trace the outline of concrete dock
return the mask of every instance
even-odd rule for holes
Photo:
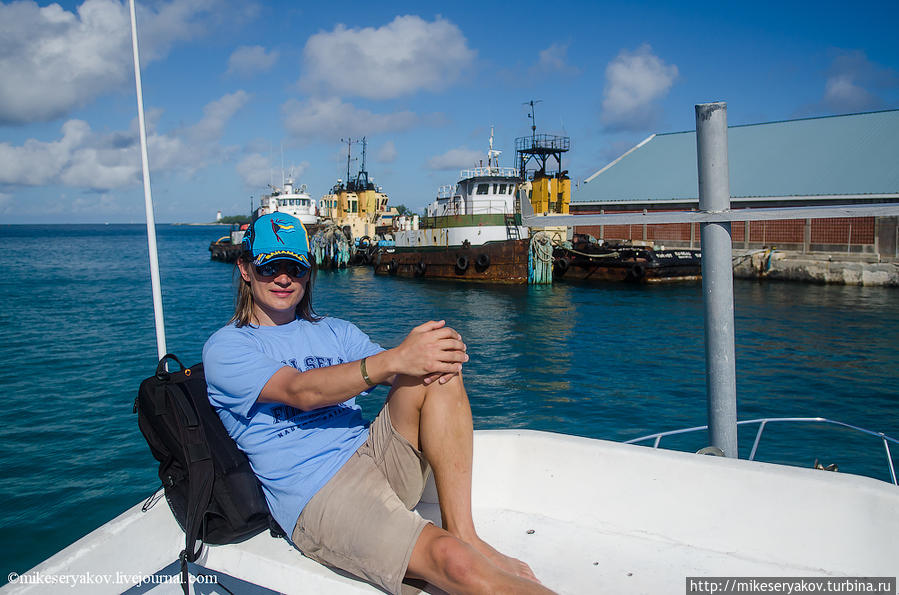
[[[870,253],[804,253],[796,251],[783,251],[776,249],[758,249],[754,250],[733,250],[734,277],[746,279],[765,279],[804,282],[808,283],[899,287],[899,259],[893,258],[886,259]]]

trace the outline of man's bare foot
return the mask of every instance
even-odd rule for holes
[[[536,577],[530,567],[522,561],[504,554],[498,551],[489,544],[478,537],[470,544],[496,566],[508,573],[542,584]]]

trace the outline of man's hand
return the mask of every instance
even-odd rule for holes
[[[446,382],[461,371],[463,363],[468,361],[465,344],[461,341],[461,335],[449,327],[445,326],[445,320],[427,322],[414,328],[395,350],[396,357],[395,368],[399,373],[424,378],[424,384],[430,384],[436,380],[442,384]]]

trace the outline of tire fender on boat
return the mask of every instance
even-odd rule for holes
[[[460,255],[456,261],[456,269],[463,272],[466,271],[469,265],[469,261],[468,257],[464,255]]]
[[[643,264],[639,263],[634,263],[630,270],[631,274],[634,279],[642,279],[645,274],[645,268]]]
[[[416,276],[422,276],[425,274],[427,267],[426,263],[424,261],[420,261],[414,265],[413,269]]]
[[[555,261],[556,268],[559,273],[562,274],[566,273],[570,266],[570,260],[566,257],[561,257]]]
[[[393,275],[397,274],[398,268],[398,264],[395,258],[388,263],[387,268],[389,273]]]
[[[487,269],[490,265],[490,258],[489,254],[485,253],[480,253],[475,262],[476,268],[480,271]]]

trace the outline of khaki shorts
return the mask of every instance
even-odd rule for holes
[[[429,470],[427,460],[391,424],[386,404],[371,426],[369,438],[309,502],[300,515],[292,535],[293,542],[304,555],[323,564],[339,568],[373,583],[392,593],[399,593],[414,546],[427,521],[411,510],[420,500]]]

